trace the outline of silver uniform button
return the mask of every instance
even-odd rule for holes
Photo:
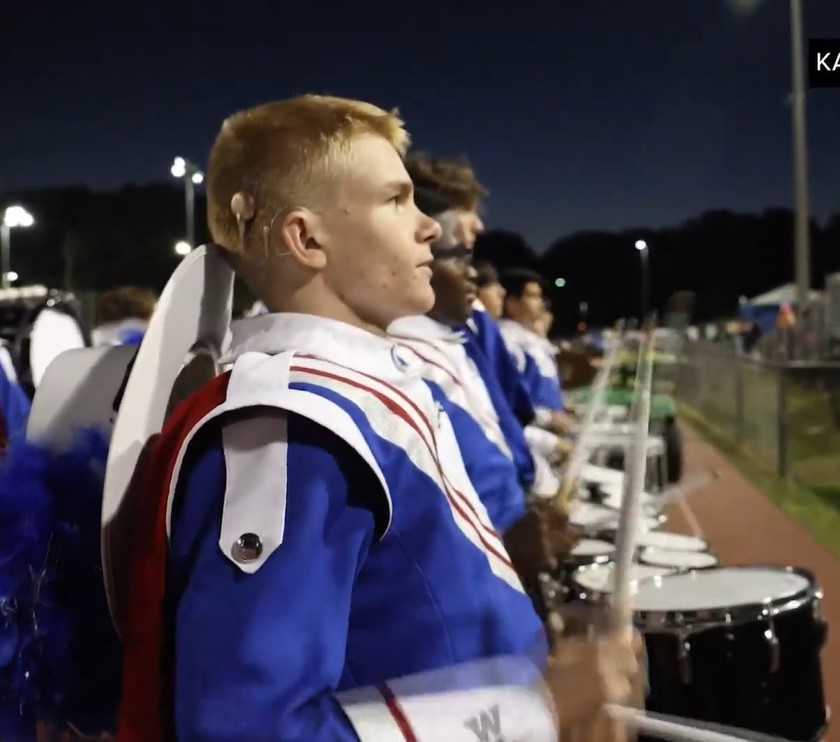
[[[263,544],[261,539],[257,534],[251,533],[246,533],[241,535],[237,541],[233,544],[232,553],[234,560],[240,563],[247,563],[255,561],[261,556],[263,549]]]
[[[397,369],[403,372],[407,371],[409,367],[409,363],[401,353],[400,348],[396,345],[392,345],[391,350],[391,355],[392,361]]]

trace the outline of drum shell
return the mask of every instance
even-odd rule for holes
[[[698,623],[680,628],[672,626],[658,629],[648,621],[637,620],[637,625],[644,635],[647,652],[650,690],[646,705],[648,710],[777,735],[792,740],[816,740],[822,735],[826,721],[820,652],[825,640],[826,627],[819,614],[821,594],[815,585],[809,595],[798,601],[790,601],[771,616],[737,620],[727,625],[720,622]],[[778,642],[777,668],[773,672],[774,652],[768,633]]]

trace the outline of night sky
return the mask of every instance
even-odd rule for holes
[[[736,0],[613,0],[504,2],[344,3],[239,0],[65,3],[42,0],[5,0],[0,6],[0,68],[3,72],[0,141],[0,190],[81,183],[100,189],[166,179],[173,155],[183,155],[202,165],[222,118],[243,107],[304,92],[317,92],[364,98],[402,111],[417,147],[435,154],[467,154],[492,195],[487,204],[487,225],[521,231],[538,249],[575,230],[671,225],[713,207],[749,210],[791,205],[789,2],[764,0],[750,13],[733,9]],[[811,206],[818,219],[840,210],[840,90],[814,90],[808,99]],[[840,37],[840,0],[804,0],[806,37]]]

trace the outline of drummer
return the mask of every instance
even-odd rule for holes
[[[134,286],[123,286],[106,291],[99,295],[96,306],[95,327],[92,333],[92,341],[94,346],[131,344],[139,346],[158,299],[152,291]]]
[[[449,244],[460,244],[472,251],[478,236],[485,230],[480,214],[483,200],[488,192],[478,180],[466,159],[432,158],[415,154],[408,158],[406,166],[414,184],[418,203],[423,202],[428,213],[434,216],[441,226],[442,234],[441,240]],[[479,296],[473,303],[473,311],[466,328],[487,358],[513,412],[522,425],[530,424],[534,417],[534,406],[520,379],[514,362],[501,337],[496,318],[487,311]]]
[[[539,624],[508,566],[464,473],[451,427],[423,383],[399,362],[399,352],[381,334],[396,318],[429,311],[434,301],[426,268],[439,227],[417,210],[400,155],[407,137],[395,117],[366,103],[309,97],[263,106],[227,121],[208,160],[210,229],[238,270],[273,312],[253,319],[252,344],[238,347],[235,369],[186,402],[162,431],[153,462],[159,464],[191,447],[180,472],[153,468],[154,507],[139,512],[149,528],[134,539],[135,561],[127,610],[121,739],[162,740],[173,725],[182,738],[222,739],[271,738],[370,740],[388,734],[419,739],[465,739],[486,726],[483,715],[473,723],[470,660],[494,657],[501,650],[515,661],[531,648]],[[556,648],[549,671],[564,672],[569,684],[555,694],[560,716],[572,724],[599,712],[599,697],[588,715],[571,711],[572,694],[600,687],[605,670],[623,702],[636,668],[623,637],[607,646],[631,677],[614,682],[611,656],[574,667]],[[489,676],[479,687],[482,707],[504,720],[505,736],[556,741],[556,727],[537,735],[542,708],[525,688],[511,705]],[[424,707],[412,703],[411,687],[440,692]],[[207,414],[219,415],[197,434],[191,414]],[[171,483],[174,496],[170,527],[164,517]],[[265,152],[284,153],[289,161],[274,162]],[[231,525],[236,533],[230,552],[226,546]],[[326,217],[306,206],[324,204]],[[573,653],[583,643],[565,642]],[[134,410],[131,394],[122,409]]]
[[[434,198],[425,190],[418,191],[416,201],[421,210],[435,217],[457,209],[464,225],[449,234],[444,230],[441,237],[433,246],[432,285],[437,300],[428,315],[404,318],[392,324],[388,332],[399,341],[409,361],[417,365],[438,400],[451,418],[470,479],[497,529],[504,534],[522,520],[526,511],[525,494],[534,484],[534,466],[521,427],[510,409],[490,365],[475,340],[462,329],[471,316],[476,289],[469,264],[474,235],[469,226],[481,223],[468,217],[478,207],[477,190],[463,183],[459,189],[441,178]],[[569,548],[565,516],[549,509],[539,517],[554,529],[555,556],[564,557]],[[539,541],[531,535],[520,539],[520,547],[509,542],[508,549],[521,571],[535,573],[545,562],[526,565],[516,557],[523,544]],[[428,160],[421,154],[407,159],[407,169],[411,175],[429,170]],[[554,480],[546,495],[557,493],[558,483]]]
[[[543,294],[542,277],[536,272],[525,269],[511,269],[502,274],[501,281],[505,289],[504,316],[500,323],[501,332],[509,350],[515,357],[522,382],[534,402],[536,410],[535,423],[537,427],[561,436],[568,435],[576,425],[576,420],[565,408],[557,364],[555,358],[556,350],[544,337],[548,330],[546,323],[549,318]],[[538,450],[548,444],[548,440],[532,431],[530,441]]]
[[[474,261],[473,266],[476,273],[476,281],[478,297],[477,305],[484,309],[487,314],[496,321],[500,320],[503,314],[505,291],[499,279],[499,274],[495,266],[485,261]]]

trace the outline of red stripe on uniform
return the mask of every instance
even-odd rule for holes
[[[419,742],[404,711],[398,700],[388,685],[383,682],[378,689],[387,707],[406,742]]]
[[[144,466],[142,454],[131,490],[137,508],[132,532],[134,537],[130,546],[130,574],[127,600],[120,613],[124,618],[122,627],[123,653],[122,695],[119,709],[117,742],[169,742],[175,739],[173,711],[173,656],[168,641],[169,629],[165,617],[167,552],[166,515],[170,487],[181,446],[191,432],[206,415],[225,401],[229,377],[228,373],[214,379],[176,408],[165,423]]]
[[[334,373],[325,370],[297,365],[292,365],[290,370],[308,373],[341,382],[371,394],[413,429],[424,443],[435,463],[444,487],[444,492],[451,505],[472,528],[481,543],[487,551],[491,553],[504,564],[512,569],[512,565],[508,557],[499,551],[486,539],[482,529],[498,539],[496,532],[489,529],[479,520],[477,526],[454,498],[452,492],[473,514],[474,518],[478,520],[478,515],[465,495],[451,485],[448,481],[442,469],[437,453],[422,434],[419,427],[407,412],[396,402],[384,394],[372,388]],[[429,422],[418,408],[418,413],[428,425]]]

